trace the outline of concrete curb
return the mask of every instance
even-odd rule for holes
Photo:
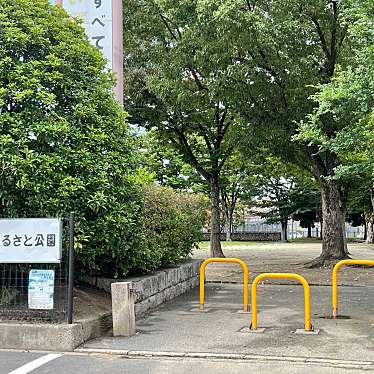
[[[176,352],[138,351],[92,348],[78,348],[73,352],[80,354],[101,354],[121,356],[127,358],[157,358],[180,359],[195,359],[218,360],[252,361],[275,362],[273,361],[282,362],[305,363],[326,366],[337,368],[356,369],[374,370],[374,361],[359,361],[347,360],[331,359],[315,357],[278,356],[251,354],[219,353],[189,352]]]
[[[105,313],[95,318],[91,318],[76,322],[70,325],[66,324],[28,323],[18,323],[14,322],[4,323],[0,323],[0,347],[3,349],[13,349],[49,351],[64,351],[70,352],[88,340],[96,338],[107,332],[111,325],[112,321],[111,313]]]

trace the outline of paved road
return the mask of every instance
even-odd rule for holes
[[[371,369],[366,367],[333,367],[328,362],[317,364],[295,363],[281,361],[277,362],[248,361],[228,360],[186,359],[126,359],[120,356],[98,356],[67,354],[62,355],[30,371],[29,370],[36,361],[36,365],[49,357],[47,353],[33,353],[9,352],[1,351],[0,356],[0,374],[74,374],[78,373],[101,374],[187,374],[195,373],[214,374],[226,374],[269,373],[276,374],[281,373],[296,374],[341,374],[350,373],[354,374],[363,373]]]

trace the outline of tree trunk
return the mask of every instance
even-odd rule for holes
[[[372,211],[366,215],[365,213],[365,219],[367,227],[367,232],[366,243],[370,244],[374,244],[374,189],[372,189],[371,192],[371,197]]]
[[[348,252],[345,231],[345,210],[342,202],[340,190],[338,184],[335,180],[328,180],[324,178],[320,178],[322,209],[322,252],[320,256],[306,265],[310,267],[315,267],[328,266],[337,261],[348,257]]]
[[[374,222],[374,214],[370,212],[371,213],[365,213],[365,216],[366,238],[365,242],[368,244],[373,244],[374,242],[374,226],[373,228]]]
[[[286,242],[288,241],[288,237],[287,228],[288,220],[287,218],[281,221],[281,241]]]
[[[221,243],[220,238],[220,212],[219,205],[220,195],[219,178],[218,174],[214,174],[211,178],[211,223],[210,246],[210,253],[211,257],[225,257],[222,251]]]
[[[312,227],[309,225],[307,229],[308,230],[307,235],[308,238],[311,238],[312,236]]]

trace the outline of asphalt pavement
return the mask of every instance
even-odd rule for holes
[[[296,335],[295,331],[304,327],[304,302],[303,287],[296,285],[259,285],[258,290],[258,327],[267,328],[263,334],[256,334],[248,331],[251,321],[251,314],[240,313],[242,306],[242,286],[237,284],[207,284],[206,289],[205,313],[198,310],[198,289],[175,299],[153,312],[146,318],[137,322],[137,334],[130,338],[115,338],[108,336],[88,342],[81,348],[90,350],[101,349],[138,352],[173,352],[185,355],[189,353],[232,353],[246,355],[252,354],[280,356],[326,358],[341,360],[374,361],[374,306],[372,302],[374,295],[374,287],[339,287],[339,312],[345,319],[331,320],[331,287],[319,286],[311,286],[311,313],[313,326],[320,331],[319,335]]]
[[[130,338],[115,338],[108,336],[88,342],[74,353],[0,351],[0,374],[74,374],[79,373],[138,374],[182,374],[202,373],[206,374],[283,373],[333,373],[360,373],[374,371],[374,287],[339,287],[339,312],[345,319],[331,320],[331,287],[321,286],[311,286],[312,318],[315,329],[320,329],[319,335],[298,335],[294,332],[304,326],[303,287],[296,285],[258,285],[258,326],[266,328],[263,334],[255,334],[248,331],[252,315],[240,313],[242,306],[242,286],[238,284],[206,284],[206,312],[199,312],[198,289],[167,303],[144,319],[137,322],[137,334]]]
[[[193,373],[212,374],[246,374],[251,373],[262,374],[285,374],[309,374],[313,373],[324,374],[341,374],[350,373],[355,374],[367,372],[370,368],[357,366],[345,367],[334,367],[327,363],[314,364],[310,363],[293,363],[281,361],[277,362],[247,361],[192,359],[127,359],[120,356],[98,356],[66,354],[38,367],[31,371],[27,371],[30,364],[36,360],[45,357],[47,353],[0,352],[0,374],[25,374],[29,373],[38,374],[74,374],[78,373],[101,374],[189,374]]]

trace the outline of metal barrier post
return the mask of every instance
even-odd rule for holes
[[[365,265],[374,266],[374,260],[359,260],[345,259],[347,260],[342,260],[340,261],[334,266],[332,274],[332,306],[333,312],[332,310],[332,315],[334,319],[337,317],[338,305],[338,272],[341,267],[345,265]]]
[[[299,281],[303,285],[304,289],[304,327],[305,331],[311,331],[312,329],[310,313],[310,288],[308,283],[305,278],[297,274],[289,273],[264,273],[257,276],[254,280],[252,284],[251,291],[252,319],[251,327],[252,331],[257,329],[257,286],[259,282],[265,279],[291,279]]]
[[[68,283],[68,308],[67,315],[68,325],[73,323],[74,299],[74,246],[75,224],[75,213],[71,212],[69,216],[69,260],[68,258],[69,263],[68,270],[69,268]]]
[[[204,310],[205,290],[205,269],[208,264],[213,262],[220,263],[238,263],[242,267],[244,275],[243,296],[243,308],[244,312],[249,312],[248,298],[249,300],[248,293],[249,273],[248,268],[244,261],[240,259],[236,258],[208,258],[201,264],[200,269],[200,310]]]

